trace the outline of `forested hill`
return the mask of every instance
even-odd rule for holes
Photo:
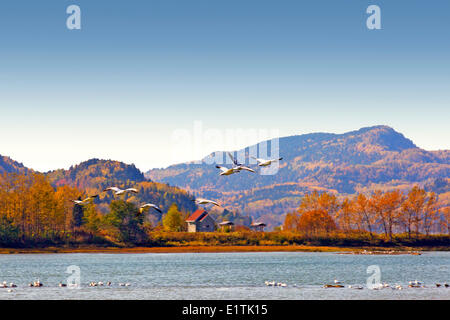
[[[120,188],[128,188],[133,187],[139,189],[139,194],[130,196],[126,200],[138,203],[150,202],[159,205],[164,212],[168,209],[172,203],[176,203],[181,211],[190,212],[194,211],[196,207],[193,201],[193,196],[177,187],[173,187],[163,183],[156,183],[146,178],[140,170],[136,168],[134,164],[129,165],[122,162],[110,160],[91,159],[71,167],[67,170],[60,169],[46,173],[54,187],[65,185],[75,187],[86,192],[91,195],[100,193],[100,197],[95,201],[101,211],[107,211],[107,205],[115,196],[111,193],[101,193],[106,188],[112,186],[116,186]]]
[[[23,164],[13,160],[11,158],[4,156],[0,155],[0,173],[5,172],[9,172],[9,173],[13,172],[20,173],[24,173],[28,171],[28,170]]]
[[[416,184],[448,196],[449,192],[450,162],[450,150],[428,151],[419,148],[402,134],[387,126],[373,126],[342,134],[324,133],[315,133],[279,138],[279,155],[284,158],[276,175],[262,175],[243,172],[226,177],[218,175],[218,170],[214,165],[205,163],[200,164],[188,163],[171,166],[165,169],[150,170],[146,175],[153,180],[171,184],[223,202],[229,208],[237,208],[245,213],[264,216],[266,222],[277,220],[279,215],[296,208],[303,194],[312,190],[323,190],[345,194],[353,194],[357,192],[370,192],[377,189],[386,190],[398,188],[407,190]],[[255,145],[236,152],[246,154],[246,163],[256,169],[256,164],[251,164],[248,153]],[[226,159],[221,151],[203,159],[218,155]]]
[[[109,160],[92,159],[71,167],[67,170],[61,169],[44,173],[55,188],[63,186],[75,187],[89,195],[100,194],[100,198],[94,199],[100,211],[107,212],[109,203],[114,197],[113,193],[101,193],[105,188],[111,186],[116,186],[122,188],[134,187],[139,189],[139,194],[127,197],[127,201],[132,201],[138,204],[149,202],[156,204],[164,211],[168,209],[172,203],[176,203],[180,210],[184,212],[192,212],[197,208],[193,201],[194,197],[187,192],[177,187],[170,186],[164,183],[153,182],[145,177],[143,173],[133,165],[126,164],[122,162]],[[0,174],[5,172],[10,173],[18,173],[25,174],[32,170],[25,167],[21,164],[7,157],[0,156]]]
[[[67,170],[61,169],[46,173],[52,183],[57,186],[66,185],[71,185],[83,190],[95,189],[96,190],[103,189],[109,186],[116,185],[131,185],[134,183],[142,182],[147,180],[142,172],[136,168],[134,164],[129,165],[122,162],[110,160],[91,159],[71,167]]]

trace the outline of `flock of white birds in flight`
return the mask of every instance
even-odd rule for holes
[[[227,153],[233,162],[233,166],[229,168],[217,165],[216,164],[216,168],[220,169],[220,176],[227,176],[244,171],[255,173],[255,170],[240,163],[236,160],[230,152]],[[133,193],[137,194],[140,192],[135,188],[121,189],[117,187],[113,186],[114,187],[109,187],[103,190],[103,192],[113,192],[117,196],[125,195],[129,193]],[[144,212],[152,208],[162,214],[162,210],[156,205],[151,203],[145,203],[139,207],[139,212],[138,210],[137,216],[141,215]],[[273,163],[282,160],[283,158],[270,159],[266,159],[251,157],[257,161],[259,167],[265,167],[269,166]],[[90,196],[82,200],[71,200],[74,204],[82,206],[89,203],[99,196],[98,194]],[[197,205],[206,205],[211,204],[215,206],[221,206],[215,201],[202,198],[197,198],[194,200]]]

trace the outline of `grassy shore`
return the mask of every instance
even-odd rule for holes
[[[374,253],[392,252],[397,253],[407,253],[413,251],[450,251],[450,237],[446,235],[421,236],[413,239],[406,237],[397,236],[393,239],[389,240],[380,235],[372,236],[366,235],[336,234],[324,236],[308,237],[299,234],[284,232],[242,232],[222,233],[218,232],[206,233],[166,232],[150,232],[148,241],[140,244],[129,244],[109,242],[94,243],[90,242],[44,243],[28,242],[14,245],[0,244],[0,254],[17,253],[169,253],[192,252],[273,252],[278,251],[364,253],[364,250]]]
[[[355,250],[352,248],[342,248],[317,246],[188,246],[166,247],[97,247],[85,246],[87,247],[70,248],[58,247],[36,248],[0,248],[0,254],[31,253],[162,253],[215,252],[264,252],[287,251],[320,252],[325,252],[346,251],[350,252]]]
[[[351,247],[316,246],[296,245],[278,246],[187,246],[165,247],[105,247],[83,246],[74,248],[66,247],[25,248],[0,248],[0,254],[37,254],[44,253],[48,254],[53,253],[110,253],[114,254],[133,253],[199,253],[242,252],[331,252],[349,254],[359,254],[369,252],[375,254],[389,253],[390,254],[408,254],[413,252],[442,250],[446,251],[449,249],[440,247],[432,248],[427,247],[425,248],[399,247],[395,248],[395,250],[387,248],[371,247],[363,247],[359,248]]]

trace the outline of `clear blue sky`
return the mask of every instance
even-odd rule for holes
[[[192,130],[195,121],[202,121],[205,128],[224,130],[241,128],[276,129],[282,136],[320,131],[340,133],[371,125],[386,124],[403,133],[425,150],[450,149],[450,1],[312,0],[307,1],[291,0],[169,0],[121,1],[5,0],[0,2],[0,152],[40,171],[65,167],[93,157],[110,158],[136,164],[142,170],[170,165],[174,162],[197,159],[214,150],[243,147],[239,143],[226,145],[218,141],[199,151],[187,146],[180,159],[174,159],[172,135],[176,129]],[[380,5],[382,14],[382,30],[369,31],[366,27],[366,8],[371,4]],[[72,4],[80,5],[82,13],[82,30],[66,29],[66,7]]]

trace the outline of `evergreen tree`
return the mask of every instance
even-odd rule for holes
[[[106,216],[105,221],[114,227],[118,229],[119,233],[118,238],[119,241],[125,243],[139,243],[143,241],[147,238],[142,226],[143,220],[143,215],[137,215],[139,209],[132,203],[121,200],[113,200],[110,205],[110,213]]]
[[[80,227],[83,223],[84,212],[83,211],[83,207],[79,205],[75,205],[73,206],[72,215],[72,228],[76,228]],[[79,198],[80,200],[82,199],[80,198]]]

